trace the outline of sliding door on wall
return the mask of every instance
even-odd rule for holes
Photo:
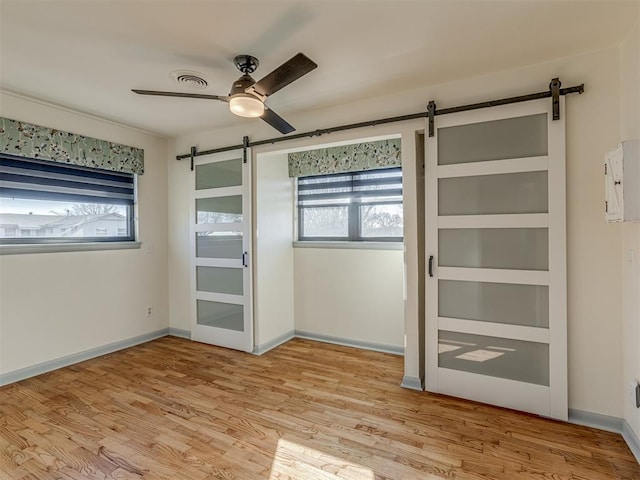
[[[243,163],[242,150],[200,157],[196,160],[191,204],[192,278],[192,308],[191,335],[193,340],[249,352],[253,350],[253,338],[251,265],[249,259],[251,235],[251,188],[249,163]]]
[[[565,220],[565,157],[563,120],[552,121],[550,99],[523,103],[437,117],[436,136],[426,139],[426,252],[429,265],[426,290],[426,386],[427,390],[567,420],[566,259]]]

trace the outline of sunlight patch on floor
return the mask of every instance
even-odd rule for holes
[[[337,479],[360,480],[375,480],[375,473],[370,469],[349,461],[333,456],[312,448],[280,438],[278,443],[271,469],[269,480],[284,480],[288,479],[303,480],[333,480]]]

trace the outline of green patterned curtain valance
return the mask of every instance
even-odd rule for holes
[[[144,170],[144,151],[141,149],[45,127],[6,118],[0,117],[0,152],[9,154],[107,170],[142,175]]]
[[[401,166],[401,139],[390,139],[314,150],[291,153],[288,156],[289,177],[303,177],[307,176],[359,171]]]

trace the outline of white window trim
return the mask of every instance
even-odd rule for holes
[[[49,253],[66,252],[94,251],[109,250],[140,249],[143,242],[135,241],[128,241],[124,242],[95,242],[75,243],[27,244],[5,245],[0,245],[0,256],[4,255],[23,254]]]
[[[292,244],[294,248],[309,248],[332,249],[349,249],[372,250],[404,250],[404,241],[398,241],[371,242],[363,241],[294,241]]]

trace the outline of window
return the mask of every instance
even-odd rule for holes
[[[0,155],[0,244],[76,243],[93,242],[134,241],[134,175],[5,155]],[[118,232],[117,236],[109,236],[107,232]]]
[[[402,172],[400,167],[392,168],[317,176],[303,177],[297,178],[298,237],[299,241],[402,241],[403,231]]]

